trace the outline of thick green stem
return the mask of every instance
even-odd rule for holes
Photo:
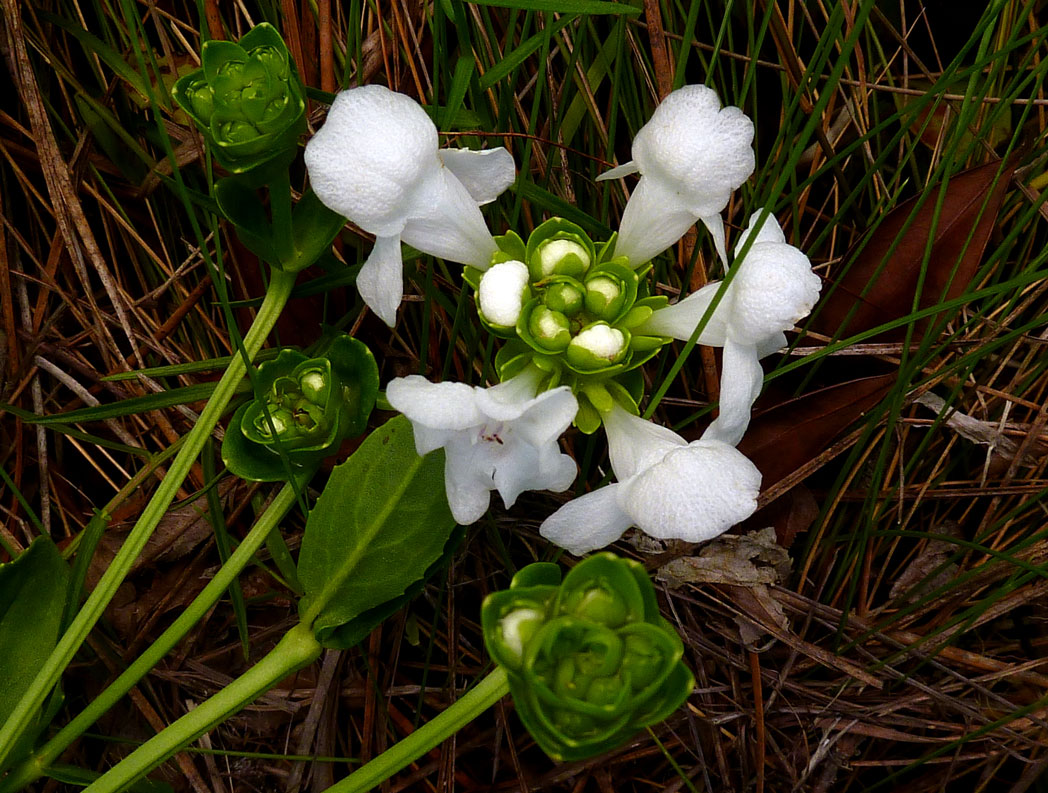
[[[325,793],[353,793],[370,790],[422,755],[435,747],[470,722],[509,692],[506,674],[502,667],[498,667],[465,695],[435,718],[336,784],[326,789]]]
[[[42,704],[114,595],[181,486],[205,441],[216,425],[246,371],[244,356],[234,356],[195,425],[187,435],[177,456],[118,553],[28,689],[0,729],[0,768],[34,718]],[[256,355],[280,314],[294,285],[295,275],[274,270],[268,290],[254,322],[243,340],[244,351],[250,360]]]
[[[249,562],[267,537],[296,501],[296,487],[290,484],[284,486],[258,520],[252,529],[213,578],[169,628],[162,633],[149,648],[79,714],[43,746],[13,770],[0,784],[0,793],[13,793],[39,778],[67,747],[122,697],[174,647],[217,601]]]
[[[322,648],[308,625],[300,624],[290,630],[271,652],[244,674],[138,748],[86,788],[84,793],[116,793],[125,789],[176,752],[255,699],[282,679],[318,658]]]

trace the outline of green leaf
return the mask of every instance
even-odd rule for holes
[[[500,80],[512,74],[525,59],[541,47],[547,38],[557,33],[565,27],[575,21],[576,17],[569,15],[565,15],[554,24],[548,28],[536,33],[509,52],[482,76],[479,81],[480,88],[485,91],[493,86]]]
[[[423,458],[416,454],[410,422],[400,415],[373,432],[346,463],[336,467],[308,519],[299,559],[299,576],[306,593],[299,606],[303,621],[311,624],[318,639],[327,646],[339,645],[336,631],[365,612],[403,594],[439,558],[455,526],[445,495],[443,452],[436,451]]]
[[[235,177],[226,177],[215,183],[214,196],[223,214],[236,228],[238,238],[253,253],[263,259],[271,258],[273,251],[273,231],[264,207],[257,193]]]
[[[318,199],[312,190],[308,188],[295,206],[292,223],[293,233],[293,253],[290,259],[281,262],[281,268],[288,272],[296,272],[314,263],[324,253],[329,250],[333,240],[346,223],[345,218],[327,207]]]
[[[27,550],[10,563],[0,565],[0,681],[0,724],[6,720],[56,645],[68,587],[69,570],[51,539],[42,535],[34,541]]]
[[[448,95],[448,102],[441,114],[441,125],[446,128],[450,128],[451,124],[461,107],[475,68],[475,61],[472,55],[468,57],[462,55],[457,61]]]
[[[121,54],[100,39],[83,28],[65,19],[42,10],[35,11],[44,20],[61,28],[74,37],[78,41],[88,54],[93,54],[100,58],[117,75],[127,82],[144,98],[149,98],[149,93],[146,83],[138,72],[128,64]]]
[[[375,607],[369,609],[355,618],[333,630],[325,641],[325,646],[334,649],[347,649],[359,643],[369,635],[373,629],[397,612],[421,592],[426,582],[447,567],[465,536],[465,527],[456,526],[447,542],[441,555],[426,571],[423,576],[408,587],[403,594]]]

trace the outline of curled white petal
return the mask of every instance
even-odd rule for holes
[[[751,515],[756,509],[761,476],[755,466],[733,446],[714,440],[701,440],[670,452],[658,463],[641,472],[621,486],[618,496],[619,505],[631,518],[634,524],[650,535],[662,539],[679,539],[691,542],[702,542],[717,536]]]
[[[597,176],[595,181],[603,181],[620,178],[633,174],[638,172],[638,167],[635,162],[630,161],[613,168]]]
[[[621,353],[625,345],[625,336],[621,331],[606,324],[597,324],[580,331],[570,343],[590,353],[598,358],[613,360]]]
[[[511,154],[503,147],[481,150],[459,149],[440,149],[439,156],[443,163],[465,187],[477,204],[482,205],[493,201],[515,181],[516,175],[515,163]]]
[[[625,256],[634,268],[640,266],[678,241],[696,221],[697,217],[679,201],[675,190],[667,183],[642,176],[632,193],[623,213],[614,252],[616,256]]]
[[[575,462],[559,450],[558,438],[574,418],[579,405],[568,387],[561,387],[535,395],[542,372],[529,368],[513,379],[492,388],[471,387],[460,383],[430,383],[418,375],[392,380],[386,388],[387,400],[412,421],[418,453],[423,454],[443,446],[446,454],[445,483],[449,505],[458,523],[474,523],[488,508],[491,490],[498,490],[506,506],[511,506],[522,491],[544,489],[565,490],[575,478]]]
[[[493,265],[481,278],[478,291],[479,311],[488,321],[496,325],[507,326],[515,325],[522,309],[524,292],[529,282],[529,270],[523,262],[512,260]]]
[[[401,233],[402,240],[418,250],[447,260],[469,265],[485,270],[490,264],[491,255],[498,249],[477,205],[468,191],[447,168],[438,168],[430,177],[419,183],[411,197],[410,211]]]
[[[425,111],[414,100],[381,86],[371,85],[345,90],[336,96],[325,122],[306,146],[305,159],[313,191],[324,204],[375,236],[387,247],[377,254],[392,282],[388,285],[378,285],[376,268],[364,274],[363,298],[391,326],[402,291],[401,269],[392,267],[391,240],[402,240],[425,253],[485,269],[496,246],[477,205],[491,200],[514,180],[512,159],[505,150],[494,150],[489,154],[439,151],[437,130]],[[465,187],[455,174],[460,172],[470,185]],[[396,289],[396,304],[391,296]]]
[[[403,266],[399,236],[377,236],[374,248],[358,274],[356,281],[357,289],[365,303],[389,326],[395,326],[397,309],[403,297]]]
[[[686,445],[686,441],[670,429],[633,415],[616,404],[602,417],[608,440],[609,455],[613,471],[619,481],[624,481],[661,460],[669,451]]]
[[[810,312],[818,298],[822,282],[812,270],[808,257],[797,248],[784,242],[773,241],[767,238],[782,235],[775,218],[769,217],[743,260],[739,263],[737,272],[729,286],[725,300],[730,302],[730,334],[741,342],[757,344],[768,337],[790,329]]]
[[[539,528],[540,535],[574,555],[580,555],[606,546],[619,539],[633,523],[633,519],[619,506],[617,495],[622,485],[612,484],[581,496],[566,503],[544,521]]]
[[[731,193],[747,180],[756,166],[752,144],[754,128],[751,120],[737,107],[722,107],[714,91],[705,86],[693,85],[673,91],[656,109],[652,117],[637,134],[632,145],[633,163],[642,176],[624,212],[615,253],[628,256],[635,268],[671,245],[701,217],[709,228],[727,204]],[[725,259],[723,235],[711,228],[720,256]]]
[[[643,323],[633,330],[636,334],[660,335],[687,341],[708,311],[721,282],[716,281],[707,284],[676,303],[656,311]],[[725,302],[725,294],[709,318],[698,339],[698,343],[709,346],[723,346],[728,334],[730,309]]]
[[[763,384],[763,371],[758,360],[758,351],[754,346],[741,344],[730,339],[724,344],[723,364],[720,386],[718,415],[701,437],[706,440],[716,440],[735,446],[741,441],[750,421],[752,406],[759,395]]]

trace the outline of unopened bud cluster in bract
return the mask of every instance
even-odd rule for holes
[[[362,433],[375,402],[379,383],[377,365],[369,349],[356,339],[341,333],[332,341],[323,355],[311,358],[296,350],[283,349],[275,359],[260,364],[255,379],[257,397],[241,406],[234,414],[224,439],[222,449],[223,461],[235,475],[254,481],[276,481],[316,467],[324,457],[334,454],[343,440]]]
[[[560,567],[549,563],[534,563],[516,573],[509,589],[488,595],[482,607],[482,623],[487,650],[506,672],[519,717],[541,748],[553,759],[565,761],[581,760],[614,748],[642,728],[664,720],[689,696],[694,679],[682,661],[683,645],[674,628],[659,614],[653,586],[642,564],[602,552],[582,560],[561,580]]]
[[[274,27],[264,23],[256,26],[237,43],[220,40],[206,41],[202,48],[200,69],[181,78],[174,87],[173,96],[205,135],[216,158],[230,173],[239,174],[271,162],[285,169],[297,153],[297,138],[305,129],[305,93],[284,41]]]
[[[466,272],[477,293],[478,312],[487,329],[510,342],[499,351],[496,362],[501,380],[505,381],[532,363],[548,373],[544,389],[568,384],[581,400],[575,423],[585,432],[594,432],[613,401],[635,408],[641,395],[639,378],[628,376],[668,342],[669,338],[636,332],[637,327],[668,303],[667,298],[648,296],[643,271],[635,270],[626,258],[613,256],[615,238],[597,245],[580,226],[561,218],[552,218],[533,230],[526,243],[513,230],[495,239],[499,249],[492,257],[493,266],[484,273]]]

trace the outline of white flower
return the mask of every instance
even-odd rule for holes
[[[511,260],[493,265],[480,279],[477,298],[480,312],[487,321],[497,326],[510,327],[515,325],[522,309],[525,294],[530,278],[529,270],[524,263],[516,260]]]
[[[720,441],[705,439],[688,443],[673,431],[632,415],[617,405],[603,415],[612,466],[618,481],[566,503],[540,526],[541,535],[577,556],[615,542],[630,526],[637,526],[652,537],[700,542],[714,538],[754,513],[762,475],[740,451]]]
[[[754,212],[736,248],[736,257],[751,235],[753,240],[744,258],[735,264],[736,272],[698,339],[699,344],[724,347],[719,415],[702,437],[736,445],[741,439],[750,421],[750,410],[760,392],[763,379],[759,359],[785,346],[786,340],[782,333],[808,314],[818,298],[822,280],[812,271],[810,261],[800,250],[788,244],[776,219],[770,213],[758,230],[753,229],[763,211]],[[708,309],[721,281],[708,284],[679,302],[656,312],[634,332],[643,334],[662,335],[687,341]]]
[[[376,236],[375,246],[357,278],[357,287],[365,303],[391,327],[403,294],[401,240],[426,253],[486,270],[496,246],[477,206],[495,199],[514,179],[513,157],[503,148],[480,151],[438,149],[437,129],[421,106],[406,96],[375,84],[343,91],[336,96],[323,126],[306,146],[305,159],[313,190],[324,204]]]
[[[755,168],[755,157],[752,147],[754,129],[752,121],[737,107],[722,108],[715,91],[703,85],[690,85],[678,89],[665,98],[636,136],[632,145],[633,160],[600,176],[599,180],[619,177],[639,171],[641,177],[624,211],[614,254],[626,256],[634,268],[641,265],[676,242],[697,220],[701,220],[710,232],[722,262],[727,267],[723,222],[720,214],[727,205],[731,192],[747,180]]]
[[[418,374],[392,380],[385,391],[390,404],[412,421],[417,452],[421,455],[442,447],[446,450],[445,485],[452,514],[459,523],[467,526],[480,518],[487,511],[491,490],[498,490],[506,506],[511,506],[522,491],[546,489],[560,491],[570,486],[577,472],[573,458],[560,452],[558,439],[574,418],[579,406],[569,387],[563,386],[536,395],[536,387],[543,373],[533,366],[512,379],[487,389],[454,382],[430,383]]]

